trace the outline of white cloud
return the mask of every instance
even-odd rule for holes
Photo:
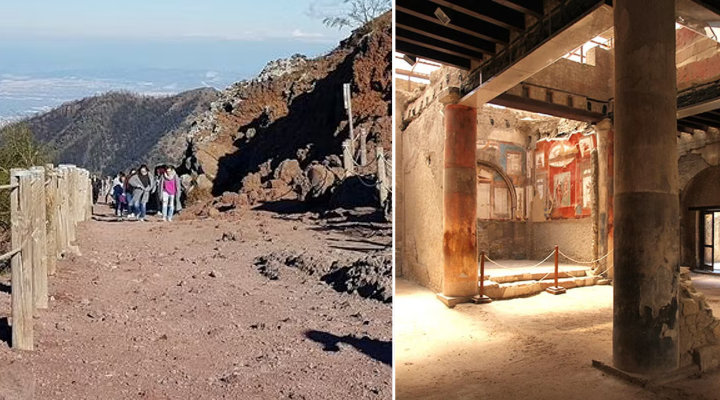
[[[165,96],[177,93],[177,87],[164,87],[160,89],[155,89],[155,83],[148,81],[120,81],[105,79],[85,79],[73,77],[19,77],[11,78],[6,74],[0,80],[0,121],[6,121],[16,119],[20,117],[47,111],[65,102],[115,90],[125,90],[149,96]]]
[[[294,38],[302,38],[300,39],[313,38],[315,39],[320,38],[324,38],[324,35],[320,33],[312,33],[304,32],[300,29],[296,29],[291,32],[291,36]]]
[[[311,18],[323,20],[324,18],[336,16],[343,10],[343,0],[315,0],[311,1],[305,14]]]

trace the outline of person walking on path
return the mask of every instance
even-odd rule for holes
[[[134,218],[136,211],[134,208],[133,193],[134,188],[131,185],[131,181],[133,177],[137,175],[137,171],[135,169],[131,169],[130,173],[126,176],[124,184],[124,190],[125,198],[127,206],[128,218]]]
[[[160,175],[159,190],[161,191],[162,201],[162,213],[164,221],[172,221],[175,210],[179,211],[181,209],[180,196],[181,185],[180,180],[172,166],[168,166],[164,172]]]
[[[125,175],[123,172],[119,172],[115,179],[113,180],[111,189],[115,207],[115,212],[117,217],[122,217],[123,211],[126,201],[124,194],[125,179]]]
[[[96,205],[99,199],[102,186],[102,181],[97,175],[93,175],[91,179],[92,193],[92,203]]]
[[[131,209],[134,208],[137,213],[138,220],[145,221],[146,213],[146,206],[151,194],[155,189],[155,179],[149,172],[147,165],[142,165],[137,174],[130,178],[130,185],[132,188],[132,204]]]

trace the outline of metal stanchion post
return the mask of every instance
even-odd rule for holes
[[[566,292],[565,288],[558,285],[558,276],[559,270],[558,266],[559,256],[559,249],[557,245],[556,245],[554,250],[555,256],[554,258],[555,270],[554,286],[546,288],[547,292],[555,295],[562,294]]]
[[[484,292],[485,269],[484,265],[485,259],[485,252],[483,251],[480,256],[480,275],[479,282],[480,290],[479,294],[473,298],[473,302],[477,304],[483,304],[492,302],[492,299],[485,295]]]

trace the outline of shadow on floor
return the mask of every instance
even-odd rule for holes
[[[101,222],[124,222],[128,220],[121,218],[120,218],[116,216],[104,216],[96,215],[92,217],[93,220]]]
[[[283,215],[292,214],[301,214],[314,210],[308,203],[297,200],[278,200],[276,201],[271,201],[265,202],[253,208],[253,209],[258,210],[267,211]]]
[[[9,321],[7,317],[3,317],[5,318],[0,318],[0,341],[6,342],[9,347],[12,347],[11,338],[12,340],[12,332],[10,324],[9,326]]]
[[[383,341],[369,338],[365,336],[358,338],[353,335],[337,336],[327,332],[313,330],[305,331],[305,336],[316,342],[324,345],[323,351],[336,352],[340,350],[338,343],[344,343],[349,344],[362,353],[378,361],[390,366],[392,365],[392,341]]]
[[[11,285],[9,285],[5,283],[0,282],[0,293],[5,293],[10,294],[11,292]]]

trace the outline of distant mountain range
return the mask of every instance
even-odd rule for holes
[[[81,165],[92,171],[110,175],[118,171],[144,163],[149,165],[166,162],[178,163],[185,148],[186,137],[196,117],[209,109],[210,103],[218,98],[219,92],[210,88],[203,88],[163,97],[146,96],[125,92],[112,92],[67,103],[48,112],[25,120],[38,140],[49,145],[55,151],[56,161]]]
[[[48,111],[24,119],[38,140],[50,146],[55,152],[55,162],[78,164],[96,173],[108,175],[142,164],[179,163],[187,147],[186,140],[192,137],[196,144],[196,155],[213,186],[213,192],[237,191],[248,174],[259,172],[263,185],[268,185],[274,171],[283,160],[297,160],[299,167],[303,168],[342,155],[342,143],[349,135],[346,112],[343,107],[342,88],[345,83],[351,83],[355,129],[367,132],[368,159],[374,159],[375,147],[381,146],[391,154],[392,41],[390,12],[354,32],[333,50],[314,59],[299,55],[269,62],[256,78],[235,82],[221,92],[211,88],[196,89],[173,95],[157,95],[174,88],[160,85],[158,77],[148,79],[148,89],[112,92],[65,103]],[[36,95],[36,81],[23,76],[0,75],[0,105],[4,96],[12,95],[16,100],[25,94]],[[66,79],[61,82],[49,81],[50,86],[87,87],[86,82],[68,84]],[[203,76],[216,85],[222,80],[210,71]],[[43,98],[37,101],[45,106],[52,103]]]

